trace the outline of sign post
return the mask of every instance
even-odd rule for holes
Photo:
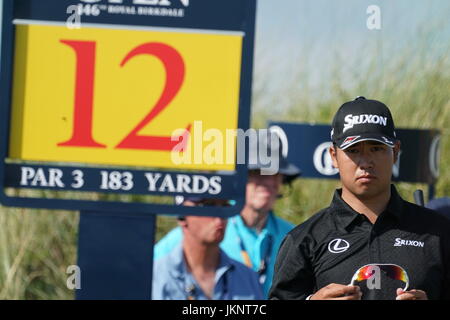
[[[151,290],[153,263],[153,248],[155,224],[155,215],[136,216],[121,214],[116,215],[94,212],[82,211],[80,215],[78,247],[78,260],[77,264],[81,271],[81,288],[76,291],[76,297],[83,300],[102,299],[121,300],[136,299],[140,300],[151,299]]]
[[[39,0],[3,0],[2,41],[0,83],[0,202],[6,206],[76,210],[80,211],[79,251],[78,262],[81,269],[82,289],[76,294],[79,299],[150,299],[152,255],[156,214],[233,216],[241,210],[245,199],[246,165],[236,163],[236,139],[227,140],[232,145],[217,142],[231,130],[246,130],[249,126],[256,0],[148,0],[55,0],[43,2]],[[216,208],[175,206],[173,199],[176,195],[212,198],[233,199],[234,206]],[[113,194],[141,200],[102,200]],[[51,199],[44,195],[40,190],[52,190]],[[93,200],[92,194],[100,195]]]

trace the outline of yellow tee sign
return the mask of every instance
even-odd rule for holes
[[[182,150],[187,151],[193,147],[192,126],[195,121],[201,121],[204,129],[219,129],[225,137],[226,129],[237,129],[241,62],[243,36],[238,34],[212,34],[173,30],[122,30],[94,27],[70,30],[63,26],[47,25],[18,25],[16,31],[16,43],[12,116],[9,158],[24,160],[66,162],[150,167],[213,170],[233,170],[235,166],[229,163],[217,164],[174,164],[171,160],[171,150],[181,141],[187,142]],[[174,141],[170,138],[174,130],[184,128],[184,133]]]

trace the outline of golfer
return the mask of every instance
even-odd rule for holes
[[[403,200],[391,183],[392,168],[399,155],[400,143],[396,137],[394,123],[390,112],[386,105],[378,101],[358,97],[354,100],[343,104],[336,113],[332,123],[331,137],[333,144],[329,150],[334,166],[339,169],[342,188],[335,191],[331,204],[288,233],[284,239],[277,256],[272,286],[269,295],[270,299],[331,299],[342,300],[375,299],[417,300],[436,299],[450,299],[450,220],[430,210]]]

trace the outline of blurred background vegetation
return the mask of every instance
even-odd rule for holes
[[[436,40],[432,36],[449,26],[447,18],[444,25],[434,24],[430,27],[420,28],[413,41],[406,46],[395,49],[395,55],[386,55],[386,46],[392,45],[392,41],[375,41],[349,61],[338,47],[330,46],[331,63],[327,75],[310,82],[315,77],[314,69],[324,67],[318,64],[311,67],[314,53],[303,52],[289,65],[290,81],[284,82],[280,95],[273,94],[273,84],[269,81],[275,71],[269,67],[280,59],[265,56],[266,47],[257,43],[252,112],[252,127],[264,128],[269,120],[320,123],[330,123],[334,113],[341,104],[360,95],[382,101],[390,107],[398,128],[436,128],[442,132],[441,147],[440,177],[436,187],[436,197],[450,196],[450,79],[450,42],[447,36]],[[76,263],[76,250],[79,214],[74,212],[22,209],[0,207],[0,299],[73,299],[75,293],[66,288],[66,268]],[[322,208],[329,204],[334,189],[339,185],[338,181],[306,179],[297,179],[292,186],[283,188],[283,196],[276,204],[275,212],[280,216],[296,224],[300,223]],[[158,216],[156,238],[160,237],[177,223],[173,217]],[[417,189],[427,190],[427,185],[398,183],[399,191],[406,200],[413,201],[412,192]],[[314,43],[301,43],[302,48],[310,48]]]

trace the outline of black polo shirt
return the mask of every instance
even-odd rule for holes
[[[400,266],[407,272],[410,284],[408,288],[424,290],[430,299],[450,299],[450,220],[433,211],[405,201],[398,194],[394,186],[391,186],[391,197],[386,209],[373,225],[365,216],[354,211],[341,197],[341,190],[336,190],[331,205],[327,208],[322,210],[287,234],[280,248],[277,258],[272,286],[269,295],[270,299],[304,299],[330,283],[349,285],[353,275],[361,267],[368,264],[395,264]],[[395,288],[402,288],[405,283],[388,277],[381,271],[381,287],[369,289],[365,280],[359,283],[363,293],[362,299],[395,299]]]

